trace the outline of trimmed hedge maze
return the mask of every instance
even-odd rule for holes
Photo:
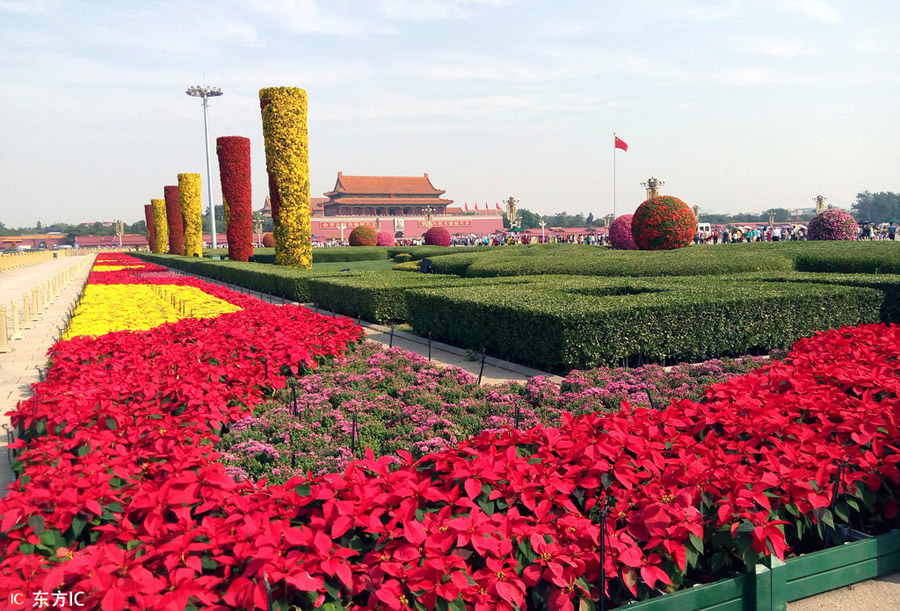
[[[378,323],[408,323],[415,332],[465,348],[485,349],[488,354],[554,372],[564,372],[573,368],[653,361],[669,363],[762,352],[785,347],[815,331],[870,322],[900,322],[900,244],[888,243],[801,243],[743,244],[662,252],[623,252],[581,245],[544,245],[475,249],[420,247],[371,249],[400,262],[393,271],[292,270],[270,265],[146,255],[148,260],[318,306],[348,316]],[[411,271],[425,257],[432,259],[434,275]],[[331,251],[364,251],[360,249],[317,249],[315,253]]]

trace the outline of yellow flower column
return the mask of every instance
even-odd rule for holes
[[[274,186],[276,192],[270,194],[273,201],[279,201],[277,217],[273,205],[274,236],[276,244],[276,263],[281,265],[311,270],[312,260],[311,227],[310,217],[308,140],[307,129],[307,95],[304,89],[284,87],[262,88],[259,92],[264,135],[267,169],[269,176],[270,189]]]
[[[201,184],[200,173],[179,173],[178,182],[184,229],[184,246],[185,256],[202,256],[202,217]]]
[[[155,230],[154,239],[151,250],[155,253],[166,253],[168,248],[168,226],[166,214],[165,199],[151,199],[151,205],[154,229]]]

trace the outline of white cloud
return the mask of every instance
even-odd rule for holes
[[[16,14],[45,14],[48,12],[45,0],[0,0],[0,12]]]
[[[801,75],[790,73],[777,71],[766,68],[758,67],[744,67],[727,73],[721,74],[717,77],[717,80],[730,84],[741,86],[749,86],[756,85],[786,83],[799,84],[816,82],[819,77],[805,73]]]
[[[401,21],[431,21],[468,18],[476,14],[476,9],[483,6],[506,6],[512,4],[514,0],[380,0],[380,10],[385,16],[391,19]]]
[[[789,10],[795,12],[823,21],[830,23],[836,23],[841,20],[839,13],[827,3],[822,0],[788,0],[784,6]]]
[[[815,54],[815,50],[811,47],[795,40],[770,38],[757,38],[745,42],[742,47],[745,51],[756,54],[777,57],[792,57]]]
[[[362,20],[349,18],[336,14],[323,12],[315,0],[242,0],[240,5],[242,9],[250,9],[270,17],[272,26],[298,33],[305,33],[328,34],[343,37],[357,37],[372,31],[372,27]]]

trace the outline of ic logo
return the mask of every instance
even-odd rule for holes
[[[14,590],[9,595],[9,603],[14,607],[25,607],[26,598],[24,592],[18,590]]]

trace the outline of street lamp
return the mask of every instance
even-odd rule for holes
[[[434,224],[433,217],[434,209],[429,206],[424,209],[424,220],[423,224],[426,228],[430,229]]]
[[[255,225],[256,232],[258,236],[257,244],[260,248],[262,245],[262,237],[263,223],[261,219],[257,219]]]
[[[658,196],[659,192],[659,187],[665,184],[665,181],[658,179],[651,175],[651,177],[646,181],[641,182],[641,186],[645,187],[647,194],[647,198],[648,200]]]
[[[124,222],[121,220],[116,220],[115,222],[116,234],[118,238],[119,246],[120,250],[122,247],[122,237],[124,233]]]
[[[545,228],[546,224],[545,220],[541,219],[539,223],[541,227],[542,231],[542,237],[541,242],[544,243],[545,241]]]
[[[208,130],[208,98],[221,96],[223,93],[221,89],[217,87],[210,87],[197,85],[189,87],[186,91],[187,95],[194,97],[200,97],[203,101],[204,125],[204,131],[206,146],[207,181],[208,187],[208,198],[210,205],[211,235],[211,246],[213,249],[217,248],[217,242],[215,218],[215,208],[213,197]]]

